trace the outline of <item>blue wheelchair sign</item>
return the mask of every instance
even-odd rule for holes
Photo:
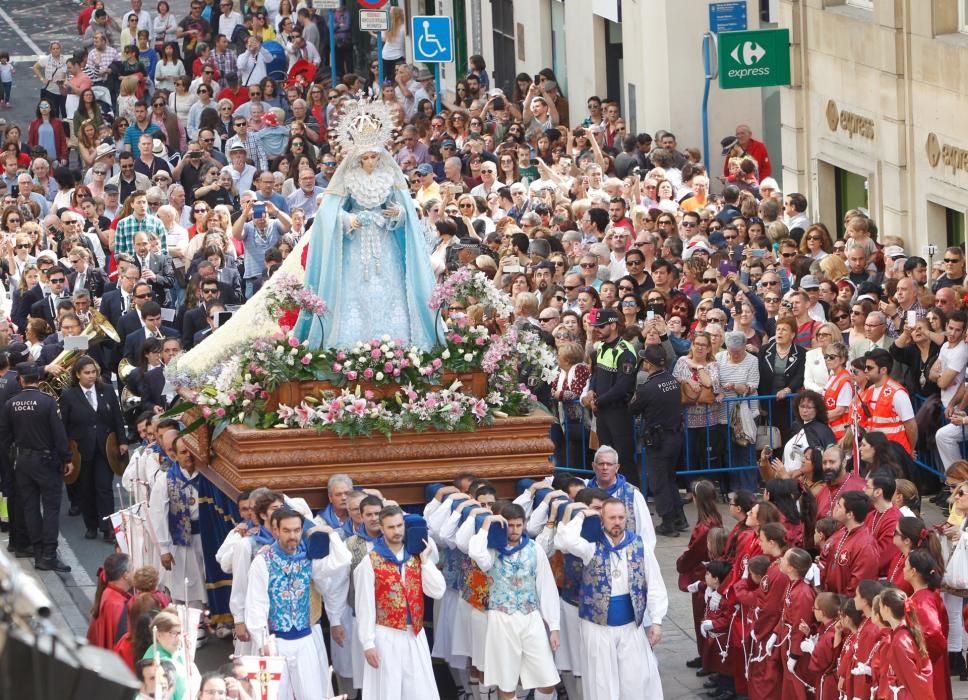
[[[454,61],[454,45],[452,21],[450,17],[444,16],[413,16],[412,25],[413,58],[415,62],[428,63],[446,63]]]

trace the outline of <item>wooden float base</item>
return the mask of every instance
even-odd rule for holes
[[[436,482],[449,482],[462,471],[493,480],[501,497],[513,497],[516,480],[523,478],[543,477],[550,474],[553,445],[548,436],[552,418],[545,413],[537,412],[529,416],[499,419],[472,432],[442,432],[436,431],[395,433],[389,440],[381,435],[368,438],[344,438],[328,432],[317,433],[314,429],[257,430],[243,425],[230,425],[210,446],[208,425],[203,425],[185,438],[199,463],[201,471],[229,496],[235,499],[241,491],[265,486],[305,500],[315,509],[326,505],[325,492],[328,477],[339,472],[349,474],[357,485],[380,489],[384,496],[405,504],[424,503],[424,486]],[[196,414],[194,409],[185,416],[186,423],[191,423]]]

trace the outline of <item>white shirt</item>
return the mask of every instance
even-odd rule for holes
[[[943,406],[947,407],[949,403],[965,380],[965,369],[968,364],[968,345],[963,341],[953,347],[946,341],[941,348],[939,354],[938,362],[942,373],[948,369],[954,370],[956,374],[952,383],[946,388],[941,390],[940,396]]]
[[[892,396],[893,409],[900,421],[905,422],[914,418],[914,413],[909,396],[906,392],[895,391]],[[883,387],[875,387],[871,395],[871,404],[876,403]]]

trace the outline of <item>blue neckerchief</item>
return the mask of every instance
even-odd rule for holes
[[[295,553],[291,555],[281,549],[280,545],[276,541],[272,545],[275,553],[284,560],[291,561],[301,561],[307,559],[306,549],[306,545],[301,539]]]
[[[345,522],[341,522],[336,515],[331,504],[318,513],[318,517],[322,518],[325,523],[335,530],[345,529],[346,522],[351,522],[351,518],[347,517]],[[352,534],[351,530],[346,534]]]
[[[527,546],[530,540],[526,532],[523,532],[518,545],[511,547],[507,547],[497,553],[501,558],[511,556],[522,549]]]
[[[374,542],[381,537],[380,533],[374,536],[370,536],[367,532],[364,524],[360,523],[357,527],[353,534],[357,535],[359,537],[364,541],[370,543]]]
[[[617,545],[613,545],[607,534],[603,533],[600,541],[605,549],[610,554],[619,554],[621,550],[633,542],[636,536],[637,535],[630,530],[626,530],[621,541]]]
[[[598,485],[596,476],[594,477],[588,482],[588,486],[592,488],[603,488],[608,494],[611,497],[623,487],[626,485],[626,478],[620,474],[618,474],[614,483],[608,487],[602,487]]]
[[[404,548],[404,557],[401,562],[397,557],[390,549],[382,535],[375,539],[372,550],[388,561],[394,564],[398,569],[402,570],[404,564],[406,564],[410,556]]]
[[[275,539],[271,532],[264,526],[260,525],[258,530],[252,536],[254,540],[261,545],[271,545],[275,543]]]

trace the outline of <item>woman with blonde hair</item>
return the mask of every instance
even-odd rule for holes
[[[837,255],[827,255],[819,261],[819,266],[826,279],[832,282],[836,282],[848,276],[849,271],[845,263],[841,257]]]
[[[834,323],[826,322],[817,326],[814,331],[812,348],[808,350],[806,354],[804,376],[804,388],[822,394],[829,378],[829,374],[825,362],[824,355],[829,345],[842,340],[842,332]]]
[[[718,366],[715,358],[711,353],[713,344],[709,334],[699,331],[694,334],[687,356],[678,358],[672,374],[680,383],[687,414],[687,431],[690,444],[690,469],[709,469],[720,459],[712,455],[722,455],[723,449],[720,420],[722,405],[715,402],[722,394]],[[708,430],[711,449],[707,450],[706,439]]]
[[[390,26],[388,30],[382,32],[382,49],[381,58],[383,65],[383,72],[384,80],[394,80],[396,66],[405,61],[406,39],[406,16],[403,8],[395,6],[390,9]]]
[[[789,238],[789,230],[786,225],[779,221],[774,221],[766,228],[766,235],[772,243],[777,243],[785,239]]]
[[[128,120],[133,123],[135,121],[134,106],[138,99],[136,94],[139,84],[139,78],[133,74],[122,78],[119,91],[117,115]]]

